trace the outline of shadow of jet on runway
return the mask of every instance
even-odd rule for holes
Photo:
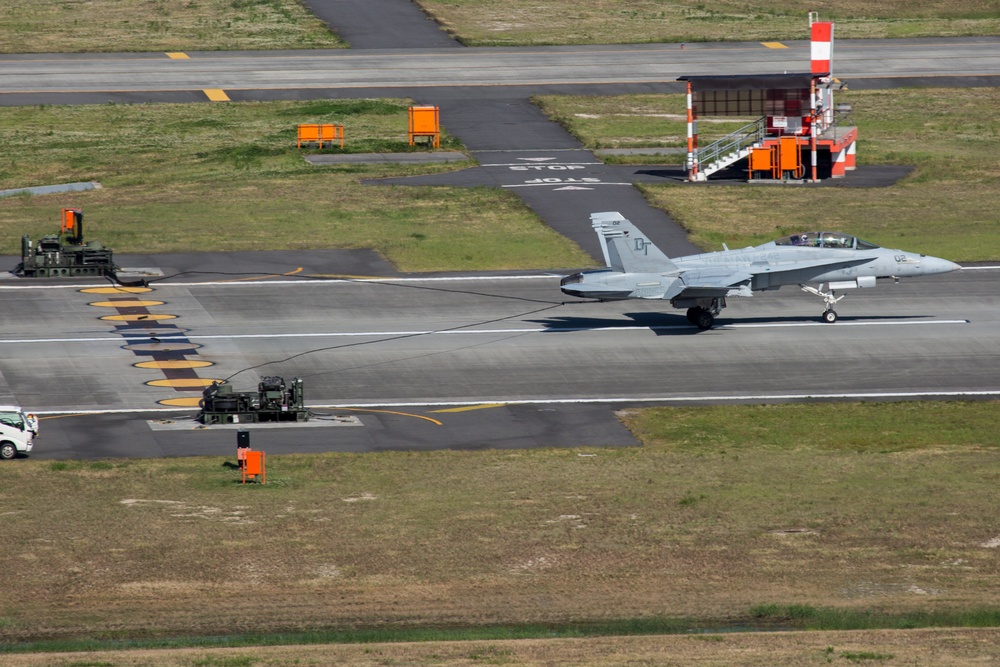
[[[566,333],[593,330],[624,329],[647,328],[658,336],[665,335],[687,335],[701,332],[697,328],[688,323],[683,315],[654,312],[640,312],[636,313],[623,313],[624,318],[576,317],[571,316],[555,317],[528,321],[545,326],[549,332],[562,332]]]

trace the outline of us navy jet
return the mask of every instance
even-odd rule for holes
[[[794,285],[823,299],[826,307],[821,317],[824,322],[834,323],[838,316],[832,307],[844,297],[834,292],[847,289],[875,287],[877,279],[927,275],[951,272],[961,268],[958,264],[942,259],[878,246],[847,234],[832,232],[801,232],[761,245],[738,250],[725,250],[670,259],[618,212],[591,213],[592,224],[600,239],[607,269],[584,271],[564,277],[561,281],[562,292],[572,296],[605,300],[642,299],[669,301],[674,308],[687,309],[687,319],[701,330],[710,329],[729,297],[751,297],[755,291],[775,290],[785,285]]]

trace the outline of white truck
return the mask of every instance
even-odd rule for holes
[[[0,405],[0,459],[12,459],[19,453],[27,453],[32,450],[34,437],[37,436],[38,426],[38,421],[35,415],[26,415],[19,406],[7,405]]]

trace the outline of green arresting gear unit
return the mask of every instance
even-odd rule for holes
[[[214,424],[277,422],[303,422],[309,420],[309,412],[304,403],[303,380],[295,377],[287,387],[283,378],[274,376],[261,377],[257,392],[235,392],[230,382],[215,382],[203,391],[203,397],[200,402],[201,412],[198,417],[199,422],[207,425]]]
[[[60,233],[43,236],[35,245],[27,234],[22,237],[22,262],[14,269],[14,274],[23,277],[43,278],[87,276],[109,276],[114,277],[120,268],[114,264],[112,250],[95,241],[85,243],[83,237],[83,212],[78,209],[62,209],[62,221]]]

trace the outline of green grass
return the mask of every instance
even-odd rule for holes
[[[661,617],[617,619],[588,623],[535,623],[475,627],[361,628],[273,634],[243,634],[191,637],[117,639],[68,639],[28,642],[0,646],[0,654],[114,651],[200,647],[205,648],[233,648],[327,644],[367,644],[413,642],[466,642],[538,639],[580,639],[584,638],[690,634],[697,638],[722,641],[718,633],[807,630],[816,632],[932,628],[1000,628],[1000,609],[979,609],[959,612],[909,613],[876,612],[792,605],[760,605],[738,615],[719,619],[701,619]],[[248,656],[233,656],[229,660],[254,660]],[[225,664],[221,662],[207,662],[202,664]]]
[[[302,102],[14,107],[0,108],[0,189],[80,181],[99,181],[103,188],[88,192],[0,199],[0,253],[18,256],[23,233],[35,238],[57,231],[60,207],[84,209],[86,239],[99,240],[119,253],[278,249],[373,248],[405,271],[570,267],[586,265],[591,261],[574,245],[545,226],[511,193],[491,188],[446,188],[360,185],[361,179],[435,172],[469,165],[407,167],[395,165],[311,166],[303,160],[305,153],[343,152],[339,149],[295,148],[297,123],[332,122],[345,124],[346,152],[394,152],[415,150],[407,145],[407,102],[402,100],[326,100]],[[454,150],[462,147],[446,133],[441,147]]]

